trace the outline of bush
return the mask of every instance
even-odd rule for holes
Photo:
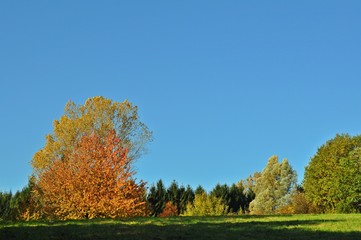
[[[163,211],[162,212],[159,216],[161,217],[165,217],[178,216],[178,210],[177,206],[173,204],[173,203],[169,201],[170,202],[167,202],[165,206]]]
[[[225,215],[227,212],[227,207],[228,206],[223,203],[221,198],[218,198],[214,196],[208,195],[205,193],[201,193],[203,194],[196,194],[195,197],[193,204],[189,204],[187,205],[187,209],[183,215],[186,216],[214,216]]]

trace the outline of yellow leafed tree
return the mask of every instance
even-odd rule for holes
[[[59,120],[54,121],[54,131],[47,135],[45,146],[33,156],[32,163],[35,188],[33,195],[40,204],[39,216],[44,216],[63,219],[70,219],[104,217],[133,216],[141,215],[145,212],[144,202],[145,188],[142,182],[137,184],[133,178],[135,173],[132,168],[132,164],[145,150],[145,144],[152,140],[152,132],[139,120],[137,107],[128,101],[121,102],[115,102],[103,97],[94,97],[87,100],[84,105],[78,105],[70,101],[66,104],[64,114]]]
[[[103,97],[94,97],[87,100],[84,105],[77,105],[71,101],[66,104],[64,114],[59,120],[54,121],[54,129],[53,133],[47,135],[45,146],[34,155],[31,161],[35,176],[51,166],[54,161],[58,159],[65,161],[72,152],[79,141],[84,136],[95,132],[101,138],[105,137],[110,130],[114,130],[124,146],[129,150],[128,158],[132,161],[140,156],[145,151],[145,144],[152,140],[152,134],[149,130],[146,125],[139,120],[137,107],[132,105],[130,101],[118,102],[114,102]]]

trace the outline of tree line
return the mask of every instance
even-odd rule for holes
[[[280,161],[277,156],[271,156],[262,172],[255,172],[248,178],[232,184],[218,184],[208,193],[200,186],[194,190],[189,186],[178,185],[175,180],[167,188],[161,180],[147,188],[146,183],[137,179],[133,164],[146,150],[146,144],[152,140],[152,132],[139,120],[138,108],[128,101],[117,102],[101,97],[94,97],[87,100],[84,105],[77,105],[70,101],[65,105],[64,115],[54,122],[53,132],[47,135],[44,147],[35,153],[31,162],[33,170],[27,187],[13,194],[9,192],[0,192],[0,220],[65,219],[111,218],[135,216],[148,216],[161,217],[182,215],[187,216],[195,216],[237,214],[284,214],[307,213],[361,213],[361,136],[351,136],[347,134],[337,135],[319,148],[305,169],[305,175],[301,185],[297,186],[297,175],[286,158]]]
[[[200,185],[194,190],[188,185],[187,187],[179,186],[177,182],[173,181],[167,189],[161,179],[156,184],[151,186],[148,191],[147,200],[148,207],[150,211],[150,216],[162,216],[195,215],[217,215],[245,213],[249,213],[249,204],[254,199],[255,195],[252,189],[246,187],[245,181],[240,181],[239,183],[229,186],[226,184],[217,184],[209,193]]]

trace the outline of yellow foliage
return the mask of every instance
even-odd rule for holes
[[[295,214],[295,210],[293,206],[294,205],[289,204],[289,205],[279,207],[276,211],[276,214]]]
[[[58,120],[54,120],[54,129],[53,133],[46,136],[46,141],[45,146],[34,155],[31,162],[35,174],[37,175],[48,168],[58,159],[65,161],[72,152],[77,144],[83,136],[88,135],[95,132],[103,139],[111,130],[115,130],[122,143],[129,151],[128,157],[131,161],[136,158],[141,154],[145,144],[151,140],[151,133],[145,125],[138,120],[137,107],[128,102],[127,100],[121,103],[112,101],[103,97],[94,97],[88,99],[84,105],[77,105],[70,100],[66,105],[64,111],[64,115]]]

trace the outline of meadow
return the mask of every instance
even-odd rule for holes
[[[160,240],[173,239],[177,240],[188,239],[202,239],[206,240],[219,239],[243,239],[247,240],[256,239],[298,239],[303,240],[338,239],[361,239],[361,214],[329,214],[325,215],[303,215],[261,216],[232,216],[210,217],[188,217],[154,218],[147,217],[141,218],[83,220],[75,221],[41,221],[19,222],[0,222],[0,240],[21,239],[29,239],[33,240],[48,239],[71,239],[75,240],[86,239],[139,239]]]

